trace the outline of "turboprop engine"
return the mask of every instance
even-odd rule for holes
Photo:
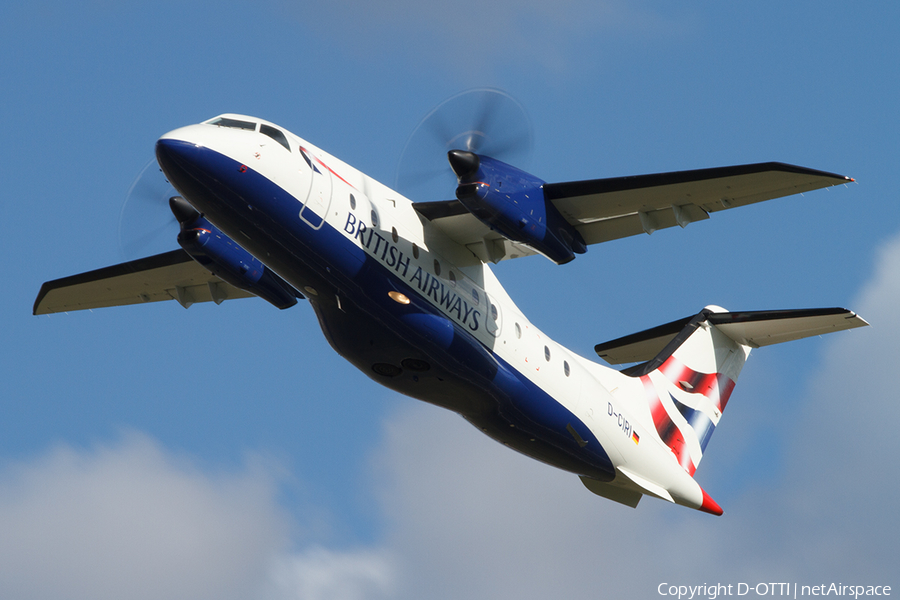
[[[169,199],[170,208],[182,227],[177,240],[183,249],[196,261],[219,278],[232,285],[262,298],[280,309],[292,307],[297,303],[298,293],[280,277],[217,228],[183,198],[176,196]]]
[[[463,150],[451,150],[448,155],[451,166],[458,179],[457,198],[466,209],[482,222],[509,239],[529,246],[558,264],[569,263],[576,255],[586,253],[586,244],[580,233],[564,219],[555,206],[544,195],[544,181],[515,167],[490,157]]]

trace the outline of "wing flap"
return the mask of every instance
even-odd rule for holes
[[[587,244],[600,243],[644,233],[650,234],[657,230],[678,225],[683,227],[692,222],[708,219],[708,213],[701,208],[693,204],[679,206],[673,205],[666,208],[601,219],[576,226]]]
[[[182,249],[169,252],[47,282],[43,284],[34,305],[33,314],[38,315],[79,310],[171,300],[176,300],[186,307],[196,302],[214,301],[219,303],[226,299],[250,297],[254,295],[231,285],[218,278],[195,261]]]

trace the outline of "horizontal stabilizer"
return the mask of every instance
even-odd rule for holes
[[[707,312],[705,320],[737,343],[754,348],[867,325],[866,321],[851,311],[841,308],[731,312]],[[619,364],[649,361],[656,357],[695,317],[689,317],[597,345],[594,351],[609,364]]]
[[[842,308],[762,311],[722,313],[710,315],[709,321],[719,330],[738,343],[755,348],[868,325],[866,321],[853,312]]]
[[[220,303],[226,299],[254,297],[254,295],[229,284],[215,276],[194,260],[182,249],[172,251],[44,283],[35,302],[33,311],[34,315],[170,300],[176,300],[186,307],[198,302],[214,301]]]
[[[688,317],[607,342],[595,345],[595,352],[609,364],[622,364],[648,361],[656,357],[675,336],[691,321],[692,317]]]

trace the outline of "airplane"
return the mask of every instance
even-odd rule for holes
[[[157,164],[177,192],[168,202],[180,226],[179,249],[44,283],[34,304],[34,315],[171,300],[187,308],[195,303],[257,296],[282,310],[308,300],[329,343],[339,354],[373,380],[397,392],[454,411],[491,438],[527,456],[576,475],[592,493],[633,508],[646,495],[716,515],[724,512],[693,478],[751,349],[868,324],[852,311],[841,308],[730,312],[712,304],[691,316],[597,345],[594,351],[615,369],[581,356],[551,340],[519,310],[490,269],[492,263],[539,254],[558,264],[567,264],[595,244],[708,219],[715,212],[853,181],[850,177],[775,162],[550,184],[503,161],[465,147],[450,149],[446,157],[457,180],[456,199],[414,202],[278,125],[259,118],[230,113],[165,133],[155,144]]]

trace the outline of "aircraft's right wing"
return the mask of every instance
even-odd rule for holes
[[[191,258],[185,251],[180,249],[44,283],[34,304],[33,314],[37,315],[96,308],[170,300],[176,300],[186,308],[196,302],[214,301],[218,304],[227,299],[251,297],[255,296],[220,279]]]

